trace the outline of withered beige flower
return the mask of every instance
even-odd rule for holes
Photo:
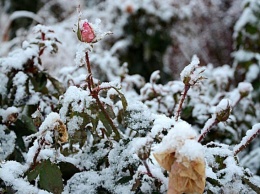
[[[203,159],[199,158],[197,160],[191,161],[189,161],[186,157],[180,162],[175,161],[171,167],[171,171],[169,173],[169,179],[168,194],[180,194],[184,193],[189,194],[199,194],[203,193],[205,186],[205,163]]]
[[[157,161],[160,165],[162,167],[168,171],[169,173],[168,190],[167,194],[183,194],[181,193],[190,194],[198,194],[203,193],[205,186],[205,165],[204,158],[197,158],[194,160],[190,160],[186,157],[182,157],[180,161],[180,158],[179,160],[180,154],[177,159],[174,152],[167,152],[169,153],[163,152],[165,153],[155,153],[154,156]]]
[[[195,130],[189,124],[184,121],[176,122],[173,128],[169,130],[168,134],[163,138],[161,143],[156,146],[154,150],[154,156],[160,166],[167,170],[169,172],[168,189],[168,194],[183,194],[181,193],[190,194],[202,194],[204,190],[205,186],[205,170],[204,153],[204,149],[202,145],[197,141],[197,134]]]
[[[153,154],[155,158],[160,165],[162,167],[169,172],[171,171],[171,167],[175,160],[176,160],[175,158],[175,154],[173,151],[172,153],[169,151],[170,152],[156,153]]]

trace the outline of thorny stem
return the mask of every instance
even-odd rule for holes
[[[231,106],[234,107],[243,99],[243,98],[240,94],[240,98]]]
[[[40,57],[43,53],[46,47],[45,45],[44,47],[40,49],[39,54]],[[42,41],[46,40],[45,39],[45,32],[44,34],[42,31],[41,36]]]
[[[87,69],[90,77],[90,84],[91,88],[94,88],[94,84],[92,75],[90,63],[89,59],[88,52],[86,52],[85,55],[87,65]]]
[[[33,163],[32,168],[34,169],[37,163],[37,157],[38,157],[41,150],[41,148],[45,141],[44,137],[40,142],[39,145],[39,146],[33,158]]]
[[[142,160],[145,167],[147,171],[147,175],[151,177],[153,177],[153,176],[147,163],[146,160]]]
[[[118,130],[115,126],[113,122],[106,111],[103,105],[99,99],[99,98],[97,95],[92,97],[96,98],[95,99],[100,109],[109,123],[112,129],[115,134],[115,140],[119,140],[120,138],[120,134]]]
[[[210,131],[213,126],[219,123],[220,122],[216,119],[215,118],[214,122],[211,123],[211,125],[209,125],[207,129],[201,134],[200,135],[198,139],[198,142],[201,142],[209,131]]]
[[[240,152],[247,147],[248,143],[249,145],[251,141],[259,134],[260,134],[260,128],[259,128],[256,133],[249,138],[246,142],[238,146],[241,146],[235,150],[234,151],[234,156],[235,156]]]
[[[109,123],[112,129],[115,134],[115,140],[120,140],[120,134],[118,130],[114,124],[111,118],[110,118],[103,105],[99,98],[98,94],[101,89],[98,85],[95,89],[92,75],[90,63],[88,53],[87,51],[85,54],[86,59],[87,67],[89,74],[88,79],[87,77],[88,85],[90,92],[91,96],[95,99],[100,109]]]
[[[257,193],[260,193],[260,187],[256,185],[256,184],[249,180],[251,179],[244,177],[241,179],[253,190]]]
[[[181,100],[179,101],[178,108],[176,113],[175,120],[177,122],[181,112],[183,103],[186,97],[187,93],[190,88],[190,85],[186,84],[184,88],[184,92],[181,97]]]

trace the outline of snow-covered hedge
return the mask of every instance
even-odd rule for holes
[[[254,42],[259,42],[259,22],[260,4],[255,0],[245,0],[243,13],[235,26],[234,39],[236,50],[233,54],[234,64],[215,67],[211,64],[202,65],[199,57],[194,55],[180,73],[178,79],[168,81],[169,72],[162,59],[167,51],[170,35],[165,32],[162,37],[158,37],[166,27],[169,30],[174,21],[185,21],[192,17],[196,4],[192,0],[190,4],[171,5],[171,1],[150,1],[144,4],[137,1],[113,1],[107,0],[99,3],[91,9],[85,11],[81,8],[77,16],[69,12],[77,4],[71,3],[70,9],[58,1],[60,7],[68,11],[63,13],[65,20],[54,25],[37,25],[33,27],[20,47],[14,41],[3,41],[1,51],[7,51],[7,55],[0,58],[0,77],[2,81],[0,88],[0,193],[94,193],[167,193],[171,194],[188,193],[260,193],[260,156],[259,141],[260,125],[259,58],[260,50]],[[140,56],[140,48],[144,48],[143,59],[147,65],[154,60],[158,62],[158,70],[153,71],[148,79],[138,74],[132,74],[127,63],[120,64],[122,59],[133,65]],[[147,28],[147,32],[136,36],[135,31],[137,27]],[[37,15],[44,16],[51,3],[41,9]],[[12,19],[21,16],[33,16],[25,12],[18,12]],[[49,23],[54,21],[50,13]],[[152,56],[153,48],[158,55]],[[128,21],[133,22],[127,27]]]

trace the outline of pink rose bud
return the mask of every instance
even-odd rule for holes
[[[78,37],[80,41],[90,43],[94,40],[95,36],[95,34],[92,28],[89,23],[85,21],[82,26],[79,26],[78,31]]]

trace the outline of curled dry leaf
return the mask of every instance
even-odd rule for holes
[[[18,113],[13,113],[9,115],[8,114],[6,121],[7,125],[10,125],[11,123],[15,123],[18,117]]]
[[[64,143],[68,141],[68,135],[66,127],[66,125],[60,120],[55,121],[58,123],[55,127],[54,130],[56,130],[58,133],[58,140],[62,143]]]

